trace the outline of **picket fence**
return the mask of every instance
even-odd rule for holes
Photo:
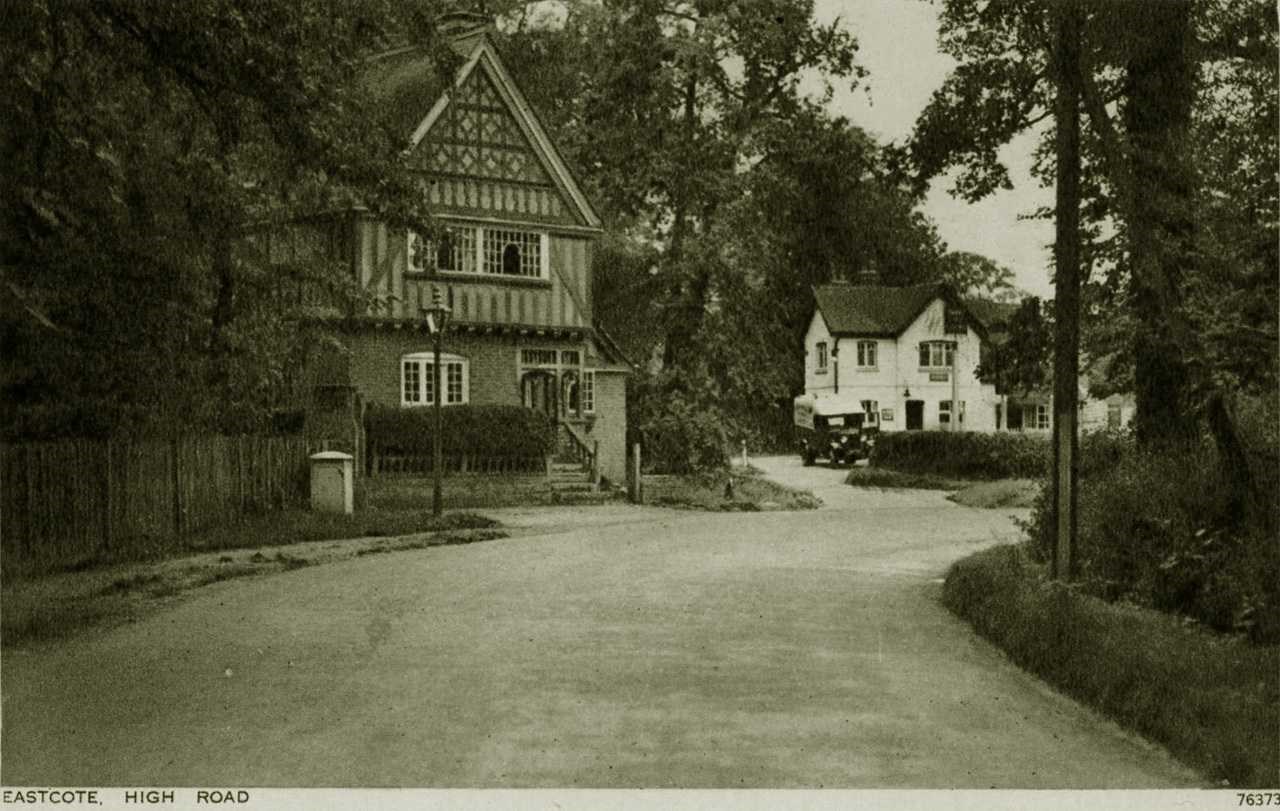
[[[186,536],[246,514],[300,504],[307,496],[307,442],[303,437],[195,436],[171,440],[109,441],[75,440],[41,443],[0,444],[0,552],[5,573],[44,570],[104,557],[129,549],[165,547]]]

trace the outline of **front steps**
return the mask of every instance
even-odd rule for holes
[[[583,465],[579,462],[556,459],[551,466],[549,482],[553,503],[568,504],[581,504],[600,503],[614,499],[613,493],[602,491],[593,483],[589,472],[583,469]]]

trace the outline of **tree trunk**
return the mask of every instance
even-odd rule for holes
[[[1182,280],[1191,259],[1193,177],[1187,153],[1195,88],[1195,67],[1190,53],[1193,36],[1189,1],[1136,0],[1130,4],[1130,30],[1137,40],[1127,68],[1126,122],[1132,153],[1133,204],[1128,229],[1131,270],[1130,304],[1137,321],[1134,344],[1136,412],[1135,419],[1138,441],[1148,447],[1185,442],[1196,435],[1197,425],[1187,399],[1189,373],[1179,332]]]

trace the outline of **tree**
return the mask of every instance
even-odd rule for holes
[[[1196,170],[1191,160],[1197,142],[1234,137],[1215,132],[1204,113],[1224,100],[1253,93],[1264,109],[1274,109],[1275,82],[1266,85],[1259,77],[1275,77],[1277,11],[1267,3],[1153,2],[1086,3],[1082,80],[1086,120],[1082,148],[1084,167],[1082,212],[1093,241],[1084,248],[1095,274],[1085,298],[1102,329],[1086,338],[1095,357],[1108,357],[1121,375],[1131,375],[1138,399],[1140,439],[1148,446],[1180,441],[1196,431],[1196,416],[1225,378],[1202,361],[1226,358],[1204,348],[1204,317],[1215,308],[1189,304],[1189,296],[1220,298],[1204,289],[1206,247],[1226,241],[1211,234],[1221,229],[1243,238],[1225,219],[1205,214],[1236,206],[1234,194]],[[1016,133],[1035,126],[1052,112],[1047,22],[1052,4],[1036,0],[948,0],[942,14],[941,46],[961,62],[922,115],[908,150],[919,183],[952,167],[960,168],[957,192],[976,199],[1009,182],[997,158],[997,148]],[[1238,107],[1226,129],[1254,134],[1235,142],[1250,149],[1235,171],[1220,167],[1246,189],[1273,189],[1275,156],[1274,117],[1261,129]],[[1274,287],[1261,286],[1270,303],[1235,332],[1247,342],[1274,332]],[[1244,244],[1275,242],[1264,217],[1242,217],[1253,229]],[[1047,141],[1039,151],[1038,171],[1046,181],[1052,166]],[[1252,195],[1249,205],[1257,207],[1265,198]]]
[[[380,120],[357,85],[364,55],[405,33],[432,43],[431,8],[368,0],[345,4],[340,15],[322,0],[297,2],[206,0],[175,5],[38,0],[10,13],[0,48],[5,68],[0,80],[0,282],[8,293],[0,324],[4,350],[3,403],[7,424],[31,433],[105,433],[193,424],[234,430],[261,425],[272,409],[286,402],[295,353],[310,344],[302,286],[349,299],[359,293],[344,285],[332,250],[272,268],[245,240],[252,228],[362,204],[394,222],[430,223],[402,151],[402,135],[367,123]],[[438,48],[442,71],[448,70],[448,48]]]

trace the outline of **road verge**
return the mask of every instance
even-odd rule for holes
[[[1121,603],[1108,603],[1050,581],[1021,546],[1005,545],[986,550],[952,565],[943,589],[943,603],[1023,667],[1079,701],[1095,707],[1124,726],[1164,745],[1171,753],[1219,784],[1253,787],[1275,786],[1280,776],[1280,646],[1255,646],[1240,638],[1218,634],[1175,617]]]

